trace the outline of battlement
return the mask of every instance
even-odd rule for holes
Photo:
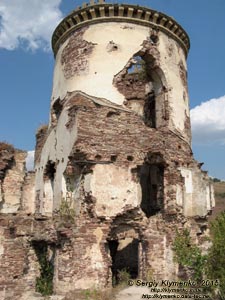
[[[187,56],[190,46],[190,41],[188,36],[184,29],[172,18],[164,14],[148,8],[136,5],[124,4],[115,4],[107,3],[103,0],[98,0],[98,2],[91,0],[89,4],[85,3],[80,7],[73,11],[65,18],[61,22],[54,31],[52,38],[52,48],[55,56],[61,44],[65,42],[65,41],[71,33],[80,27],[95,23],[106,22],[126,22],[133,23],[152,28],[165,32],[166,34],[170,36],[180,44]]]

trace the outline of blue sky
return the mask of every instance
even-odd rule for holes
[[[54,64],[54,59],[49,45],[52,32],[60,19],[85,1],[63,0],[0,0],[0,88],[1,96],[0,125],[0,141],[6,141],[21,149],[28,150],[34,149],[35,143],[35,132],[40,125],[48,122],[52,82],[52,76]],[[210,175],[218,178],[225,179],[225,0],[219,0],[140,0],[132,1],[126,0],[125,3],[131,3],[149,7],[162,12],[176,19],[188,33],[191,41],[191,47],[188,59],[188,80],[193,133],[193,148],[196,159],[205,163],[203,169],[208,170]],[[114,3],[122,1],[110,1]]]

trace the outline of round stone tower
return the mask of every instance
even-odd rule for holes
[[[138,6],[118,4],[106,4],[103,0],[96,3],[86,4],[74,11],[59,24],[52,37],[52,45],[56,60],[53,84],[52,107],[57,99],[64,99],[68,92],[80,91],[91,96],[105,99],[124,108],[130,109],[142,116],[148,126],[154,128],[166,127],[179,134],[190,144],[190,130],[189,107],[187,85],[186,57],[189,49],[189,39],[186,33],[174,19],[153,10]]]
[[[94,285],[105,286],[118,279],[118,271],[125,269],[129,270],[131,277],[144,277],[150,269],[157,278],[175,278],[177,270],[176,265],[173,261],[172,244],[176,226],[181,227],[187,221],[186,217],[202,216],[203,220],[211,209],[213,199],[211,187],[206,173],[202,172],[199,165],[192,157],[186,59],[189,48],[189,38],[181,26],[172,18],[151,9],[139,6],[120,4],[110,4],[100,0],[82,6],[75,10],[58,25],[52,37],[52,46],[56,61],[55,65],[49,127],[38,130],[36,150],[36,189],[35,212],[45,215],[60,214],[66,210],[69,222],[70,212],[74,212],[76,229],[70,246],[64,251],[59,249],[56,253],[58,270],[54,280],[57,292],[63,292],[66,286],[67,290],[93,287]],[[66,273],[62,264],[66,250],[69,257],[78,258],[68,262]],[[192,229],[198,232],[198,224],[193,220]]]

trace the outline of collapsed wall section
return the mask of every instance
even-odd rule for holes
[[[206,174],[202,173],[198,164],[193,158],[189,144],[181,137],[165,127],[153,128],[146,126],[144,118],[133,111],[122,108],[118,105],[113,105],[107,100],[89,96],[81,92],[76,92],[63,99],[64,106],[57,125],[52,128],[42,151],[42,160],[36,164],[36,212],[52,215],[52,209],[58,209],[63,200],[68,200],[80,212],[80,204],[79,199],[82,192],[79,185],[84,184],[86,195],[91,194],[96,201],[95,214],[100,215],[114,215],[127,205],[135,207],[140,206],[148,217],[160,211],[169,214],[183,213],[188,216],[198,215],[203,216],[209,212],[213,204],[212,193]],[[192,200],[192,194],[193,198],[200,197],[196,206]],[[68,135],[68,145],[65,144],[65,139],[59,136]],[[125,186],[123,182],[128,182]]]
[[[172,244],[176,228],[181,228],[185,223],[188,228],[193,228],[192,236],[205,235],[201,230],[203,221],[214,205],[212,194],[203,192],[211,187],[206,174],[202,172],[199,165],[193,158],[190,146],[182,137],[165,127],[154,128],[147,126],[141,115],[132,110],[110,102],[105,99],[94,97],[81,92],[73,92],[60,100],[61,106],[57,121],[49,130],[49,134],[43,147],[40,161],[36,166],[38,189],[36,193],[37,213],[44,215],[52,215],[51,210],[45,210],[45,206],[40,207],[46,200],[47,186],[53,189],[47,201],[55,208],[52,216],[65,214],[58,228],[58,237],[62,238],[61,246],[56,249],[55,258],[54,288],[57,293],[64,294],[65,290],[84,289],[92,286],[105,287],[119,281],[119,273],[125,266],[133,277],[140,276],[145,279],[149,272],[156,278],[174,278],[179,270],[173,260]],[[66,141],[61,137],[75,132],[76,136],[68,148],[66,156],[59,158],[62,153],[61,141]],[[190,181],[192,186],[191,194],[200,197],[197,206],[190,198]],[[133,253],[134,260],[130,261],[125,259],[127,251]],[[189,217],[200,218],[201,222],[193,220],[192,226],[188,221]],[[60,138],[51,149],[53,135]],[[80,260],[74,260],[79,254]],[[55,186],[59,192],[55,193]]]
[[[52,108],[57,99],[64,100],[67,94],[76,91],[81,91],[94,97],[107,99],[113,104],[117,104],[122,107],[132,109],[147,119],[146,124],[151,127],[165,126],[182,136],[190,144],[190,130],[189,103],[187,89],[186,58],[183,49],[176,40],[155,27],[146,27],[139,24],[132,24],[128,22],[113,22],[109,21],[85,26],[76,30],[69,35],[67,40],[62,43],[57,53],[54,74],[52,98]]]
[[[103,5],[102,1],[74,12],[60,24],[53,36],[53,43],[56,59],[49,126],[43,126],[38,130],[35,157],[35,191],[34,186],[34,173],[26,173],[24,167],[25,153],[9,147],[0,153],[1,206],[0,225],[0,262],[3,267],[0,271],[0,295],[4,300],[15,299],[30,299],[45,286],[49,292],[64,296],[68,291],[109,287],[119,282],[121,271],[126,268],[131,277],[147,279],[150,275],[157,279],[174,279],[178,274],[178,267],[173,258],[172,245],[176,230],[185,227],[189,228],[196,243],[202,242],[207,235],[207,216],[214,204],[213,192],[207,174],[203,172],[192,156],[187,84],[186,59],[189,43],[186,33],[173,19],[148,9],[124,5]],[[14,262],[9,268],[9,261]]]
[[[27,156],[27,152],[16,149],[12,146],[6,143],[1,142],[0,145],[0,213],[8,214],[9,213],[15,213],[22,210],[32,213],[33,209],[32,206],[34,202],[34,172],[27,172],[25,166],[25,160]]]
[[[147,219],[139,209],[128,209],[114,217],[106,219],[95,217],[88,217],[87,213],[75,218],[75,224],[59,215],[55,215],[54,219],[41,217],[14,216],[1,215],[0,220],[1,241],[0,252],[0,261],[1,265],[0,276],[0,291],[1,299],[7,300],[14,299],[35,299],[35,290],[41,292],[40,287],[50,288],[52,293],[63,296],[72,292],[85,289],[110,287],[118,282],[121,270],[127,269],[133,279],[138,278],[147,279],[150,275],[157,280],[165,278],[172,280],[178,275],[178,266],[174,263],[172,245],[176,230],[185,227],[191,229],[191,235],[206,240],[206,232],[202,230],[206,223],[180,217],[166,218],[159,214]]]

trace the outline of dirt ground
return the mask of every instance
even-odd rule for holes
[[[134,286],[126,288],[119,292],[118,296],[117,294],[116,300],[138,300],[142,299],[143,294],[150,294],[149,289],[146,287],[141,287]]]

